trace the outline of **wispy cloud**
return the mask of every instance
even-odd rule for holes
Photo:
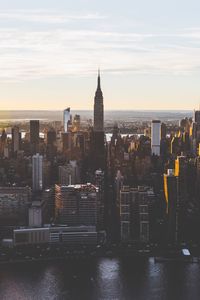
[[[102,16],[94,13],[88,14],[69,14],[51,12],[18,10],[16,11],[0,11],[0,81],[17,81],[44,78],[55,76],[73,76],[88,75],[96,71],[96,67],[99,65],[107,72],[122,74],[126,72],[149,74],[162,73],[179,74],[186,75],[200,70],[200,28],[194,28],[179,30],[175,32],[171,33],[154,32],[146,33],[138,31],[131,32],[127,32],[124,28],[120,31],[110,30],[106,30],[106,21],[109,25],[109,17]],[[42,23],[47,25],[39,27],[38,23]],[[69,27],[68,22],[73,22]],[[31,22],[31,26],[25,26]],[[55,26],[48,26],[50,24],[55,24]],[[25,23],[21,27],[21,22]],[[101,25],[103,20],[103,28]]]
[[[53,11],[39,10],[6,10],[4,11],[0,11],[0,20],[3,21],[10,21],[31,22],[57,24],[67,23],[72,21],[89,20],[98,20],[105,19],[106,17],[97,13],[77,14],[68,14],[60,12]]]

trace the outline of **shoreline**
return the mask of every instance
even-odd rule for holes
[[[130,256],[122,255],[97,255],[93,256],[89,255],[70,255],[72,256],[58,257],[29,258],[19,259],[9,259],[4,261],[0,261],[0,265],[8,265],[29,263],[50,262],[64,262],[76,260],[100,259],[100,258],[117,259],[135,259],[148,260],[153,259],[155,264],[156,263],[174,262],[187,263],[200,263],[200,257],[195,256],[185,257],[170,257],[162,256],[142,255],[128,255]]]

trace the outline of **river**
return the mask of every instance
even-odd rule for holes
[[[200,299],[200,265],[196,263],[170,262],[160,263],[155,263],[153,258],[136,260],[130,259],[92,258],[88,260],[74,260],[63,262],[26,263],[9,265],[1,265],[0,274],[0,299],[3,300],[46,300],[62,300],[66,299],[73,300],[142,300],[150,299],[161,300],[183,300],[188,299],[193,300]]]

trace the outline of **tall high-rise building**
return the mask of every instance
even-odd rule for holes
[[[57,222],[71,226],[87,225],[91,225],[96,226],[97,204],[97,198],[98,188],[90,184],[85,185],[55,185],[55,210],[56,218]]]
[[[165,123],[161,123],[161,139],[165,139],[166,137],[167,131],[167,127]]]
[[[104,170],[105,168],[105,157],[104,136],[104,112],[103,95],[101,90],[100,77],[100,73],[98,73],[98,78],[97,89],[95,94],[94,103],[94,126],[93,131],[91,134],[91,169],[92,167],[95,172],[96,169],[100,169]]]
[[[43,187],[43,156],[38,154],[34,155],[33,154],[32,161],[32,185],[33,191],[41,191]]]
[[[70,113],[70,108],[68,108],[64,110],[63,115],[63,122],[64,132],[67,133],[69,128],[67,127],[69,127],[69,123],[71,118]]]
[[[56,143],[57,139],[56,131],[52,128],[47,132],[47,147],[46,151],[47,157],[50,161],[52,161],[56,155],[57,149]]]
[[[36,154],[39,150],[39,120],[31,120],[30,123],[30,136],[31,152],[32,154]]]
[[[105,175],[103,171],[101,170],[96,170],[95,175],[95,185],[98,189],[97,198],[97,228],[100,229],[104,229],[105,223]]]
[[[20,147],[20,143],[21,135],[19,131],[19,127],[15,126],[12,129],[12,150],[13,154],[17,152],[18,150],[19,152]]]
[[[195,124],[196,122],[199,129],[200,127],[200,110],[198,110],[194,112],[194,114]]]
[[[47,133],[47,144],[52,146],[53,145],[57,144],[56,143],[56,131],[52,128],[50,128]]]
[[[120,170],[118,170],[115,178],[115,182],[116,196],[116,201],[117,209],[119,208],[120,204],[120,192],[122,188],[123,184],[124,178],[122,175]]]
[[[127,241],[131,240],[131,194],[129,186],[123,186],[120,193],[120,231],[121,241]]]
[[[189,189],[192,184],[193,184],[192,179],[189,172],[190,167],[189,166],[189,160],[187,156],[178,156],[176,160],[175,161],[175,169],[174,173],[177,178],[178,184],[178,188],[177,192],[179,211],[178,215],[179,219],[179,234],[178,239],[180,240],[184,240],[186,231],[186,219],[188,207],[188,204],[190,200]]]
[[[151,129],[151,151],[152,155],[155,155],[160,156],[160,149],[161,133],[161,124],[160,120],[152,120]]]
[[[24,226],[28,224],[28,209],[29,205],[31,202],[31,189],[28,187],[0,187],[0,226]]]
[[[101,88],[100,75],[100,71],[98,74],[97,87],[97,89],[95,94],[94,103],[94,131],[97,132],[104,132],[104,109],[103,98],[103,94]]]
[[[73,122],[73,131],[77,131],[75,132],[80,131],[80,124],[81,122],[80,115],[76,114],[74,117]]]
[[[79,183],[80,183],[80,171],[79,167],[77,163],[77,161],[74,161],[70,160],[70,161],[67,165],[59,166],[58,170],[59,172],[59,183],[62,185],[73,185]]]
[[[200,110],[198,110],[194,112],[194,120],[196,124],[196,139],[197,145],[200,141]]]
[[[171,141],[170,148],[170,153],[176,155],[180,155],[181,153],[181,149],[182,145],[181,140],[178,136],[174,136]]]
[[[178,179],[174,174],[173,170],[169,169],[167,173],[168,174],[164,174],[164,191],[166,203],[167,223],[167,242],[171,243],[173,244],[177,242],[178,238],[178,233],[179,229],[178,222],[178,208],[179,210],[178,203]]]
[[[131,188],[128,186],[123,186],[120,192],[120,213],[121,241],[125,242],[133,240],[137,240],[142,242],[147,243],[151,240],[152,228],[152,222],[153,224],[152,215],[152,209],[155,198],[155,196],[152,189],[148,187],[139,186],[138,188]]]
[[[71,157],[72,143],[72,132],[65,132],[63,133],[62,134],[62,149],[63,153],[67,154],[69,158]]]

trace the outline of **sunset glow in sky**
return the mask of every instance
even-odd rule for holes
[[[0,0],[0,109],[62,109],[69,106],[73,109],[92,109],[96,86],[97,68],[101,67],[102,81],[102,87],[106,109],[191,109],[199,107],[200,99],[200,2],[196,0],[170,0],[166,1],[156,0],[126,0],[122,1],[116,0],[33,0]]]

